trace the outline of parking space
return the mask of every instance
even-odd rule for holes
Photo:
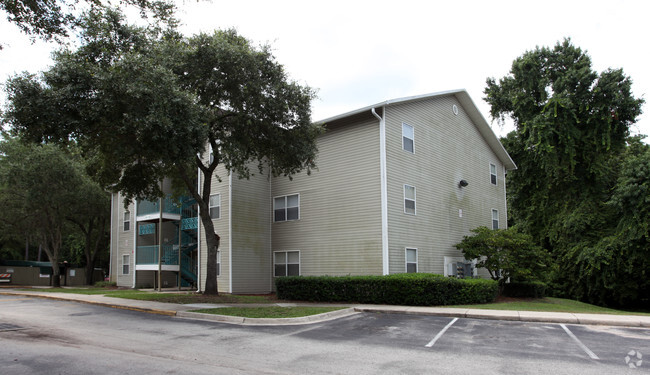
[[[461,360],[471,358],[490,358],[496,361],[524,363],[552,363],[559,366],[570,366],[587,371],[618,373],[629,370],[625,361],[639,363],[637,370],[650,372],[650,329],[558,324],[554,323],[535,323],[395,314],[384,314],[368,313],[348,318],[296,333],[299,337],[328,342],[343,342],[360,346],[378,346],[429,352],[436,355]],[[643,353],[648,354],[648,361],[643,365]]]

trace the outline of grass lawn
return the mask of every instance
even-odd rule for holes
[[[231,307],[207,309],[191,310],[194,312],[212,314],[224,315],[251,318],[291,318],[309,316],[343,309],[346,307],[312,307],[302,306],[290,307],[268,306],[266,307]]]
[[[216,304],[233,303],[270,304],[279,302],[274,295],[241,295],[221,294],[217,296],[204,295],[192,292],[150,292],[128,289],[90,288],[42,288],[37,289],[29,289],[26,291],[67,293],[93,295],[105,295],[110,297],[152,301],[183,304],[198,303],[212,303]]]
[[[464,305],[446,306],[450,307],[501,310],[530,311],[557,312],[584,313],[603,314],[626,315],[650,315],[650,312],[638,312],[618,310],[589,304],[572,300],[559,298],[547,297],[540,299],[523,299],[505,298],[494,303],[470,305]]]

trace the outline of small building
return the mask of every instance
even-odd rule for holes
[[[474,273],[454,245],[477,226],[506,227],[506,205],[505,174],[516,166],[465,90],[455,90],[386,101],[324,120],[326,131],[318,140],[318,168],[309,175],[302,173],[290,178],[257,175],[246,180],[230,175],[221,165],[216,172],[223,181],[213,180],[210,211],[216,231],[221,237],[218,284],[220,291],[232,293],[265,293],[273,291],[273,278],[288,275],[377,275],[410,272],[423,272],[450,275]],[[121,286],[154,287],[159,266],[163,272],[162,286],[190,285],[200,291],[205,285],[206,244],[195,206],[190,199],[174,202],[169,198],[156,202],[136,202],[125,208],[121,194],[113,194],[111,242],[111,279]]]

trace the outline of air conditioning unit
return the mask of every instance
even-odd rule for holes
[[[448,275],[453,276],[459,278],[472,278],[474,275],[474,263],[466,261],[464,262],[454,262],[448,263]]]

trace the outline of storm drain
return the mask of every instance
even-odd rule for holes
[[[0,323],[0,332],[11,331],[13,331],[25,329],[26,328],[22,327],[16,325],[5,323]]]

